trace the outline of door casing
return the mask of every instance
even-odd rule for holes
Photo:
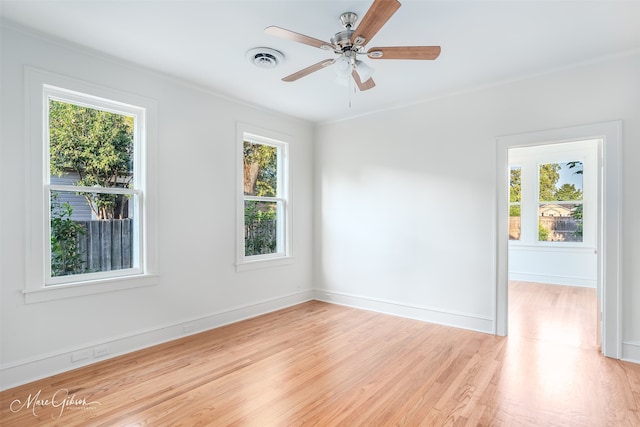
[[[497,142],[497,172],[496,176],[497,216],[495,311],[494,334],[502,336],[508,335],[508,217],[509,195],[508,191],[509,177],[508,150],[512,148],[527,147],[577,141],[591,139],[601,139],[600,175],[598,187],[599,201],[598,242],[597,246],[598,258],[598,304],[601,321],[598,330],[601,335],[601,347],[604,355],[619,359],[621,355],[621,241],[620,235],[621,217],[621,160],[620,152],[622,129],[622,121],[612,121],[586,125],[498,137]]]

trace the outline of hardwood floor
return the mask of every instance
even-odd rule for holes
[[[225,425],[246,426],[332,425],[357,426],[421,425],[428,426],[640,426],[640,366],[602,357],[595,343],[595,292],[586,289],[515,282],[510,285],[510,337],[504,338],[314,301],[68,372],[0,393],[2,426],[170,426]]]

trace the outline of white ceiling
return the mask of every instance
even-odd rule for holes
[[[376,87],[366,92],[350,93],[348,89],[335,83],[333,69],[324,69],[292,83],[281,82],[281,78],[323,59],[334,57],[334,53],[263,34],[264,27],[276,25],[325,41],[342,29],[338,19],[341,12],[352,11],[363,17],[373,0],[299,0],[277,1],[266,0],[136,1],[93,0],[73,1],[14,1],[0,0],[0,15],[9,20],[108,54],[152,68],[228,96],[316,122],[328,121],[408,104],[438,96],[546,72],[611,55],[640,49],[640,1],[433,1],[401,0],[402,6],[367,46],[422,45],[441,45],[442,53],[436,61],[366,60],[375,70]],[[275,69],[259,69],[246,58],[247,50],[262,46],[277,49],[285,55],[285,60]]]

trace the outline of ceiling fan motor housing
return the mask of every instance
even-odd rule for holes
[[[355,31],[352,30],[346,30],[335,34],[331,39],[331,43],[339,48],[343,51],[350,50],[352,46],[351,37]]]
[[[357,14],[353,12],[346,12],[340,15],[340,20],[341,24],[345,27],[345,30],[337,33],[331,38],[331,43],[338,48],[344,52],[351,49],[353,45],[351,41],[351,38],[354,32],[353,27],[358,18]]]

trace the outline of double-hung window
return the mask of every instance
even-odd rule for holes
[[[239,216],[237,265],[241,268],[257,261],[281,261],[290,257],[289,231],[288,144],[281,137],[265,136],[266,131],[251,129],[243,125],[239,131],[241,154],[241,166]]]
[[[577,161],[539,164],[538,169],[539,174],[538,185],[539,189],[538,212],[538,240],[556,242],[583,242],[583,161]]]
[[[139,178],[141,131],[144,113],[142,109],[67,91],[46,85],[44,92],[46,99],[46,151],[48,155],[45,189],[48,194],[49,208],[48,234],[51,244],[47,245],[46,284],[51,285],[76,281],[141,273],[141,201],[143,189]]]
[[[155,262],[155,247],[150,241],[148,222],[153,222],[153,214],[148,202],[148,153],[146,149],[148,115],[155,116],[155,104],[151,101],[44,72],[29,69],[28,80],[31,111],[29,116],[32,160],[31,177],[33,196],[30,200],[32,219],[30,231],[31,254],[27,290],[27,303],[151,284]],[[106,97],[110,95],[132,101],[141,101],[138,105]]]

